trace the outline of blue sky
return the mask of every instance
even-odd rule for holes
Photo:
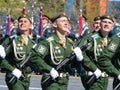
[[[76,3],[75,0],[67,0],[68,2],[67,6],[66,4],[65,7],[65,8],[69,9],[73,7],[73,5],[74,7]]]
[[[120,0],[108,0],[111,1],[120,1]]]
[[[70,15],[71,11],[71,10],[76,4],[75,0],[66,0],[68,1],[68,5],[67,3],[64,7],[67,15]]]

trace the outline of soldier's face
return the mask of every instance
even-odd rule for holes
[[[26,18],[21,18],[19,21],[18,26],[21,31],[27,31],[31,29],[32,25],[28,19]]]
[[[99,31],[101,27],[100,28],[100,24],[101,20],[96,20],[94,23],[93,27],[95,28],[95,31]]]
[[[48,23],[49,21],[46,19],[42,19],[42,24],[44,25]]]
[[[59,30],[61,32],[67,32],[69,29],[69,23],[68,18],[64,17],[60,17],[62,18],[58,18],[56,21],[56,26],[57,30]]]
[[[101,29],[104,31],[109,32],[113,29],[114,23],[115,22],[113,22],[109,19],[103,19],[101,22]]]

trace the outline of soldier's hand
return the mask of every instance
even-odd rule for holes
[[[0,46],[0,56],[1,58],[5,58],[6,55],[4,47],[1,45]]]
[[[22,71],[18,70],[20,69],[15,68],[12,72],[13,75],[17,77],[18,80],[22,75]]]
[[[94,73],[94,76],[95,74],[96,78],[98,78],[103,75],[102,74],[101,70],[97,68]]]
[[[53,67],[52,70],[50,71],[50,75],[53,79],[57,79],[55,78],[59,77],[59,74]]]
[[[76,54],[77,61],[82,61],[83,59],[83,57],[81,49],[78,47],[77,46],[74,50],[75,56]]]

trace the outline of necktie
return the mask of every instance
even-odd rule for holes
[[[62,39],[58,42],[64,47],[62,48],[66,48],[66,40],[65,39]]]
[[[102,43],[102,48],[105,48],[107,45],[107,38],[103,38]]]
[[[22,41],[21,39],[22,45],[23,47],[23,45],[27,46],[28,44],[28,37],[24,35],[22,35]]]

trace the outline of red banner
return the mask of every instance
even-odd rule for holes
[[[23,7],[22,14],[25,15],[26,15],[26,9],[27,8]]]
[[[80,15],[79,20],[79,35],[83,34],[82,33],[82,15]]]
[[[100,15],[102,15],[106,14],[106,0],[100,0]]]

